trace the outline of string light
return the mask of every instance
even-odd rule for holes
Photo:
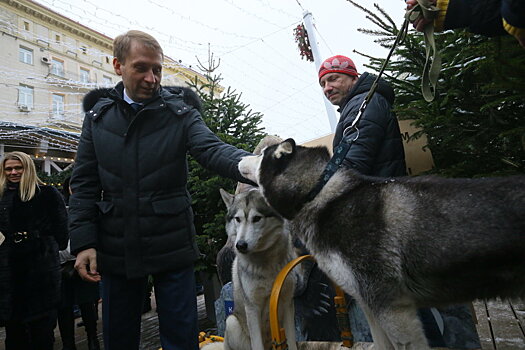
[[[303,77],[315,75],[311,67],[297,64],[291,70],[288,66],[293,62],[292,56],[276,49],[270,39],[272,35],[288,30],[301,21],[299,16],[293,16],[273,6],[270,11],[298,19],[294,24],[281,27],[278,24],[264,18],[260,15],[247,10],[243,2],[236,4],[230,0],[222,0],[258,21],[279,27],[277,31],[258,37],[247,35],[241,31],[230,32],[196,20],[164,5],[159,0],[146,0],[152,5],[171,15],[199,26],[240,40],[238,45],[214,45],[216,57],[229,59],[221,59],[223,67],[249,72],[245,79],[228,77],[228,79],[238,82],[245,97],[251,94],[258,96],[266,90],[279,91],[278,95],[263,94],[266,103],[258,104],[258,109],[266,112],[278,106],[283,112],[282,122],[296,128],[299,124],[303,130],[307,128],[306,122],[325,114],[322,108],[318,110],[304,103],[304,100],[319,100],[322,105],[321,97],[308,88],[311,84]],[[175,48],[179,51],[189,52],[193,56],[200,53],[207,55],[208,43],[188,40],[144,26],[143,22],[135,21],[126,17],[123,13],[118,13],[99,7],[91,1],[83,0],[84,5],[76,7],[63,0],[39,0],[40,2],[52,4],[51,8],[80,17],[81,22],[97,23],[93,28],[115,29],[121,32],[129,26],[155,33],[164,48]],[[77,87],[76,80],[70,81],[55,81],[58,88],[72,89],[75,93],[67,92],[65,108],[79,108],[82,94],[94,86]],[[268,80],[269,73],[262,71],[255,62],[262,56],[276,71],[286,73],[286,79]],[[48,105],[44,112],[34,111],[47,106],[35,105],[35,109],[31,112],[31,117],[36,116],[43,122],[49,118]],[[46,76],[41,76],[36,79],[24,77],[35,82],[35,89],[45,89],[52,86],[46,80]],[[270,51],[271,55],[265,55],[255,52],[255,48],[264,52]],[[11,118],[20,112],[13,111],[4,116]],[[18,72],[10,77],[15,78],[23,77],[23,73]],[[289,101],[300,101],[294,107]],[[84,114],[78,113],[74,118],[82,118]],[[241,51],[246,58],[242,59],[240,55]],[[68,45],[68,49],[79,50]],[[181,65],[190,70],[191,66]],[[284,68],[282,62],[286,63],[287,68]],[[66,121],[71,119],[68,114]],[[265,4],[265,9],[270,5]],[[112,19],[104,18],[108,16]]]

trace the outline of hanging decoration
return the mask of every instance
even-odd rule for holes
[[[311,48],[308,37],[307,32],[303,24],[301,23],[294,28],[294,32],[295,40],[298,46],[300,53],[302,59],[306,59],[308,61],[314,62],[313,54]]]

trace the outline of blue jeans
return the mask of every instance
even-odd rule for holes
[[[198,350],[198,321],[194,270],[191,266],[180,270],[154,274],[153,279],[159,322],[159,330],[161,343],[163,350]],[[148,278],[127,279],[123,276],[108,274],[102,274],[103,324],[103,334],[105,350],[138,350],[140,342],[140,332],[142,309]]]

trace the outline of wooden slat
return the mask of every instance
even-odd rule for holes
[[[493,342],[493,338],[491,330],[491,325],[488,318],[487,312],[486,305],[485,301],[481,300],[475,300],[472,304],[475,311],[477,322],[476,326],[481,345],[483,350],[495,350]]]
[[[373,350],[374,348],[373,343],[363,342],[356,342],[351,348],[343,347],[340,342],[303,341],[304,342],[298,342],[297,345],[298,350],[347,350],[345,349],[352,350]],[[443,348],[432,348],[435,350],[448,350]]]
[[[496,346],[496,350],[514,350],[525,349],[525,338],[519,326],[518,320],[514,314],[508,301],[498,301],[487,301],[488,312],[493,331],[494,339]]]
[[[516,315],[521,325],[522,330],[524,330],[525,328],[525,301],[521,300],[513,300],[511,303],[515,312]]]

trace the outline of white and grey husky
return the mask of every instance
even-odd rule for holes
[[[429,350],[417,313],[419,307],[465,302],[478,298],[525,297],[525,176],[478,179],[445,179],[427,176],[388,179],[363,176],[350,169],[340,168],[313,200],[311,194],[330,157],[326,147],[308,148],[299,146],[291,139],[265,149],[262,156],[245,157],[239,164],[239,169],[244,176],[258,183],[266,200],[282,216],[289,221],[291,231],[303,241],[324,272],[347,293],[355,297],[365,313],[371,328],[375,349]]]
[[[269,319],[269,301],[273,283],[277,275],[285,265],[296,257],[290,236],[286,231],[283,219],[266,202],[258,190],[253,190],[232,195],[221,189],[221,195],[227,207],[226,230],[229,237],[234,243],[236,254],[232,269],[232,274],[234,301],[234,312],[227,318],[226,323],[224,349],[237,350],[265,350],[272,348]],[[281,294],[279,309],[279,319],[286,332],[289,349],[296,350],[293,297],[297,273],[291,273],[285,281]]]

